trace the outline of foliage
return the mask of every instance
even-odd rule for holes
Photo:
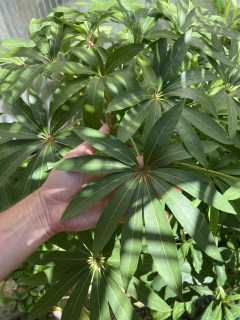
[[[180,0],[175,4],[159,0],[143,5],[133,0],[112,0],[101,3],[94,1],[86,14],[72,8],[59,7],[52,9],[47,17],[30,21],[31,42],[20,39],[6,39],[0,42],[0,91],[5,107],[18,119],[13,123],[0,123],[0,179],[1,211],[43,185],[52,167],[65,171],[106,173],[103,177],[91,183],[76,195],[63,214],[62,221],[79,213],[112,191],[116,190],[103,212],[95,229],[82,232],[56,234],[48,242],[59,250],[37,250],[26,262],[35,265],[38,272],[21,281],[27,288],[27,299],[34,287],[49,289],[36,304],[31,302],[25,311],[29,313],[28,320],[39,318],[59,302],[70,289],[74,288],[63,310],[63,319],[79,320],[87,294],[91,287],[90,319],[110,319],[108,302],[118,320],[139,319],[128,298],[130,296],[151,308],[154,318],[160,320],[171,316],[176,320],[186,311],[193,316],[196,301],[206,294],[214,297],[199,319],[236,319],[240,311],[240,297],[237,293],[239,278],[240,194],[239,120],[240,116],[239,21],[240,10],[235,1],[210,1],[197,7],[194,1]],[[49,81],[58,82],[59,86],[53,95],[48,109],[33,88],[34,78],[43,76]],[[62,156],[85,140],[98,150],[96,155],[62,160]],[[102,123],[107,123],[111,128],[110,136],[98,131]],[[112,22],[122,27],[118,33],[113,34],[106,22]],[[143,154],[144,168],[140,166],[136,157]],[[119,223],[126,211],[125,225]],[[27,89],[27,101],[22,95]],[[164,210],[170,212],[169,219]],[[23,297],[17,297],[21,304]]]

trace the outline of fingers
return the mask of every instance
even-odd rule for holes
[[[96,149],[89,144],[90,143],[84,142],[83,143],[79,145],[79,146],[67,153],[67,155],[63,158],[65,159],[80,156],[87,155],[91,155],[95,153],[96,151]],[[105,133],[108,134],[109,134],[109,128],[107,124],[105,124],[98,130]]]

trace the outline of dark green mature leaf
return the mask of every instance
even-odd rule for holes
[[[178,257],[177,250],[172,230],[168,221],[167,216],[154,191],[148,181],[145,185],[144,196],[143,205],[144,203],[144,213],[147,243],[149,251],[154,261],[156,266],[159,273],[163,278],[167,284],[176,295],[182,298],[182,281],[180,269],[178,261]]]
[[[61,300],[61,298],[65,295],[67,291],[71,289],[75,284],[82,276],[87,267],[86,265],[82,265],[84,266],[80,266],[75,269],[71,271],[66,275],[51,288],[34,306],[28,317],[28,320],[33,320],[46,313],[50,309],[57,303]]]
[[[151,99],[153,95],[151,95],[144,90],[140,89],[130,89],[122,92],[116,96],[114,98],[110,103],[107,108],[107,112],[110,112],[124,109],[135,105],[140,102],[144,100]]]
[[[224,144],[232,144],[232,141],[228,138],[227,134],[221,126],[215,121],[210,117],[204,113],[194,108],[192,108],[185,106],[183,112],[183,117],[193,125],[199,130],[208,136]]]
[[[0,159],[2,159],[11,155],[12,154],[13,154],[21,149],[26,146],[33,143],[33,141],[29,139],[25,139],[27,140],[13,140],[5,142],[0,144]]]
[[[86,98],[86,96],[78,96],[73,98],[72,98],[63,104],[54,114],[51,120],[51,124],[50,128],[52,133],[56,132],[59,129],[69,120],[72,119],[81,108]]]
[[[92,276],[92,272],[91,270],[87,270],[82,276],[81,278],[74,289],[64,308],[62,315],[62,320],[75,320],[80,319],[81,312],[87,296]]]
[[[78,252],[73,252],[75,253],[63,251],[36,251],[36,252],[29,256],[26,261],[37,265],[54,266],[76,266],[84,264],[85,265],[87,261],[86,259],[86,255],[84,253],[83,255]]]
[[[188,13],[184,22],[182,26],[181,25],[182,30],[187,30],[187,28],[194,24],[194,23],[200,19],[204,18],[205,17],[209,14],[209,10],[205,8],[199,7],[201,6],[196,6]]]
[[[211,33],[216,34],[221,36],[226,37],[233,39],[240,40],[240,34],[237,30],[233,30],[231,29],[218,26],[204,25],[200,25],[202,26],[197,26],[193,28],[193,31],[197,32],[206,33]]]
[[[101,125],[101,119],[103,110],[104,102],[104,85],[103,78],[101,77],[95,77],[90,80],[90,81],[86,89],[86,93],[87,97],[83,107],[83,117],[85,126],[87,126],[94,129],[99,129]]]
[[[13,72],[8,76],[5,78],[1,85],[1,90],[3,89],[12,90],[12,89],[14,86],[19,77],[22,73],[24,69],[22,68],[19,69]],[[7,68],[6,70],[8,70]]]
[[[145,144],[150,131],[151,131],[151,129],[156,122],[161,116],[161,106],[159,102],[160,101],[154,100],[151,101],[149,108],[150,108],[146,122],[144,127],[143,136],[143,143]]]
[[[235,103],[233,98],[232,97],[228,95],[227,98],[227,105],[228,123],[228,131],[230,139],[234,139],[237,130],[238,118],[238,112],[237,108],[238,108]]]
[[[115,315],[118,320],[138,320],[138,317],[129,300],[122,290],[111,278],[106,275],[106,272],[103,272],[103,284],[107,298]]]
[[[176,143],[176,144],[169,146],[163,149],[160,154],[158,159],[154,162],[153,166],[163,165],[164,164],[168,164],[169,162],[181,160],[189,159],[192,157],[187,151],[183,144],[184,143]]]
[[[134,167],[138,166],[138,163],[136,159],[130,150],[125,144],[115,137],[96,130],[94,130],[90,128],[86,128],[82,127],[83,128],[74,128],[74,132],[85,141],[86,141],[94,147],[99,150],[110,156],[115,158],[122,162]]]
[[[169,182],[178,186],[196,198],[201,200],[213,206],[214,207],[226,212],[235,214],[235,211],[226,199],[213,187],[210,184],[191,173],[176,169],[172,168],[159,168],[151,171],[155,175]]]
[[[8,138],[30,139],[36,139],[40,137],[40,136],[39,132],[36,132],[36,131],[24,126],[14,123],[0,123],[0,134],[1,138],[7,137]]]
[[[154,71],[157,77],[160,75],[162,66],[166,57],[167,49],[167,39],[163,38],[163,39],[160,38],[157,43],[156,48],[154,53],[153,66]]]
[[[110,317],[108,303],[105,294],[105,289],[103,286],[103,281],[101,273],[97,271],[95,271],[92,286],[92,288],[90,300],[90,320],[110,320]]]
[[[80,90],[88,84],[90,80],[88,76],[84,76],[86,77],[81,77],[74,79],[61,83],[61,84],[54,93],[51,99],[50,106],[50,117],[52,117],[56,111],[57,111],[60,106],[72,97],[72,95]]]
[[[65,73],[71,75],[77,74],[84,75],[95,75],[95,72],[91,69],[88,67],[76,62],[59,61],[54,63],[49,64],[45,67],[43,72],[47,77],[54,73]]]
[[[11,57],[25,57],[27,58],[36,60],[45,62],[46,60],[46,58],[40,53],[31,48],[27,48],[21,47],[19,48],[10,49],[6,54],[5,54],[0,57],[1,60],[0,61],[4,61],[3,59]]]
[[[114,51],[108,58],[106,62],[106,74],[110,74],[114,69],[125,63],[131,59],[144,49],[145,46],[143,44],[139,44],[133,43],[135,44],[129,44],[122,47]]]
[[[31,89],[30,88],[29,100],[31,109],[34,117],[38,124],[40,128],[44,133],[48,134],[48,122],[47,113],[45,105],[38,95]]]
[[[59,50],[60,52],[61,47],[61,43],[63,35],[63,29],[64,23],[60,20],[55,18],[61,17],[64,15],[60,12],[57,13],[54,13],[54,15],[51,22],[51,27],[49,45],[49,53],[52,58],[52,59],[56,61]]]
[[[133,173],[115,173],[103,177],[91,183],[86,187],[79,192],[68,206],[64,213],[62,217],[62,222],[68,218],[76,215],[87,208],[94,203],[101,199],[115,189],[121,185],[128,180],[132,178]]]
[[[90,68],[91,68],[95,71],[98,72],[99,66],[99,62],[97,57],[91,50],[84,47],[72,47],[70,48],[71,52],[72,52],[83,61],[88,64]]]
[[[58,169],[59,170],[64,171],[68,171],[86,173],[92,173],[94,172],[99,173],[103,173],[122,172],[133,171],[132,168],[118,161],[113,158],[102,156],[95,155],[94,157],[86,155],[88,156],[83,156],[70,158],[68,159],[64,159],[52,165],[51,166]]]
[[[0,208],[1,212],[8,209],[12,203],[12,195],[14,188],[14,186],[16,182],[17,181],[12,178],[11,177],[4,182],[6,183],[1,184],[0,187],[0,198],[1,200],[0,204]]]
[[[166,144],[181,115],[184,106],[184,102],[181,102],[173,107],[162,116],[155,124],[151,130],[146,141],[144,148],[144,165],[150,165],[154,164],[159,158],[161,151]]]
[[[211,72],[204,69],[191,69],[193,70],[188,70],[183,72],[168,83],[164,88],[163,92],[166,93],[170,90],[174,90],[178,88],[183,88],[188,86],[189,85],[197,83],[209,81],[219,79],[216,75]]]
[[[47,56],[47,58],[51,60],[50,51],[49,43],[47,37],[43,36],[40,32],[37,31],[30,34],[30,36],[32,40],[36,45],[42,53],[42,54]]]
[[[121,276],[124,290],[127,291],[128,286],[136,270],[138,263],[141,248],[142,244],[142,235],[143,231],[142,226],[142,203],[143,187],[143,183],[141,179],[130,202],[125,221],[122,233],[121,240],[121,262],[120,266],[121,272]]]
[[[32,141],[32,143],[24,146],[19,150],[13,154],[5,158],[4,159],[1,163],[0,170],[0,178],[1,184],[5,182],[14,172],[23,161],[36,150],[39,145],[40,147],[40,145],[39,141]]]
[[[139,57],[138,56],[138,60],[142,69],[144,79],[150,87],[154,89],[156,91],[158,91],[158,81],[156,76],[152,68],[149,63],[145,60]]]
[[[63,131],[59,133],[55,136],[54,137],[54,142],[59,142],[65,145],[71,146],[72,147],[76,147],[82,143],[84,141],[74,132],[70,130],[66,130],[68,131]]]
[[[205,253],[214,259],[222,262],[222,259],[210,230],[209,226],[203,216],[198,209],[191,202],[172,186],[162,180],[155,178],[151,176],[150,178],[153,185],[156,190],[161,196],[178,220],[184,228],[197,243],[202,249]]]
[[[217,113],[226,102],[228,98],[228,94],[226,93],[225,89],[223,89],[218,92],[217,93],[212,99],[212,101],[215,107],[215,111],[216,109]]]
[[[186,20],[187,15],[189,6],[189,0],[178,0],[177,5],[178,22],[178,25],[180,29],[182,28]]]
[[[118,224],[126,211],[133,196],[135,189],[137,185],[137,181],[138,177],[134,177],[123,184],[120,189],[116,191],[116,192],[112,197],[107,204],[100,217],[97,223],[93,245],[93,257],[95,257],[103,248],[107,243],[111,237]]]
[[[193,31],[189,30],[176,41],[169,51],[161,70],[162,86],[164,87],[166,83],[170,80],[179,67],[187,52],[191,43],[192,36],[192,32]]]
[[[118,129],[117,136],[121,141],[126,142],[138,129],[142,123],[148,113],[151,106],[156,101],[152,100],[146,100],[133,107],[128,111],[125,114],[122,120]]]

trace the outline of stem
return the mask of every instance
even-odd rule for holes
[[[99,28],[100,27],[97,28],[100,41],[102,48],[103,46],[103,44],[100,31]]]
[[[104,125],[105,124],[101,118],[101,124]]]
[[[109,104],[111,102],[111,98],[110,93],[109,91],[104,77],[103,76],[103,80],[106,91],[107,92],[108,102]]]
[[[52,80],[54,80],[60,83],[61,83],[61,81],[55,78],[51,77],[49,78]]]
[[[192,165],[179,162],[175,161],[171,162],[177,164],[184,166],[190,167],[204,171],[207,173],[212,173],[218,175],[219,175],[232,179],[239,181],[240,181],[240,179],[226,174],[218,172],[211,170],[207,170],[204,168],[203,168],[196,166]]]
[[[136,152],[137,156],[140,156],[140,154],[136,145],[132,137],[130,137],[130,139],[134,148]]]
[[[77,120],[71,124],[62,131],[60,132],[64,132],[70,128],[78,122],[84,119],[82,118],[81,118]]]
[[[127,27],[126,34],[126,44],[127,46],[128,38],[128,29]]]

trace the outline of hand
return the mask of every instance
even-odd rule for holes
[[[49,225],[49,227],[53,234],[62,231],[81,231],[95,227],[98,220],[108,201],[111,197],[112,193],[108,195],[85,210],[78,215],[70,218],[61,223],[60,222],[63,213],[70,202],[78,192],[91,182],[105,175],[106,174],[88,173],[82,173],[66,172],[53,169],[46,181],[38,191],[46,209],[44,212],[44,219]],[[77,147],[69,152],[64,158],[68,158],[86,155],[91,155],[95,153],[96,149],[86,142],[84,142]],[[109,133],[109,127],[105,125],[99,130],[105,133]]]

